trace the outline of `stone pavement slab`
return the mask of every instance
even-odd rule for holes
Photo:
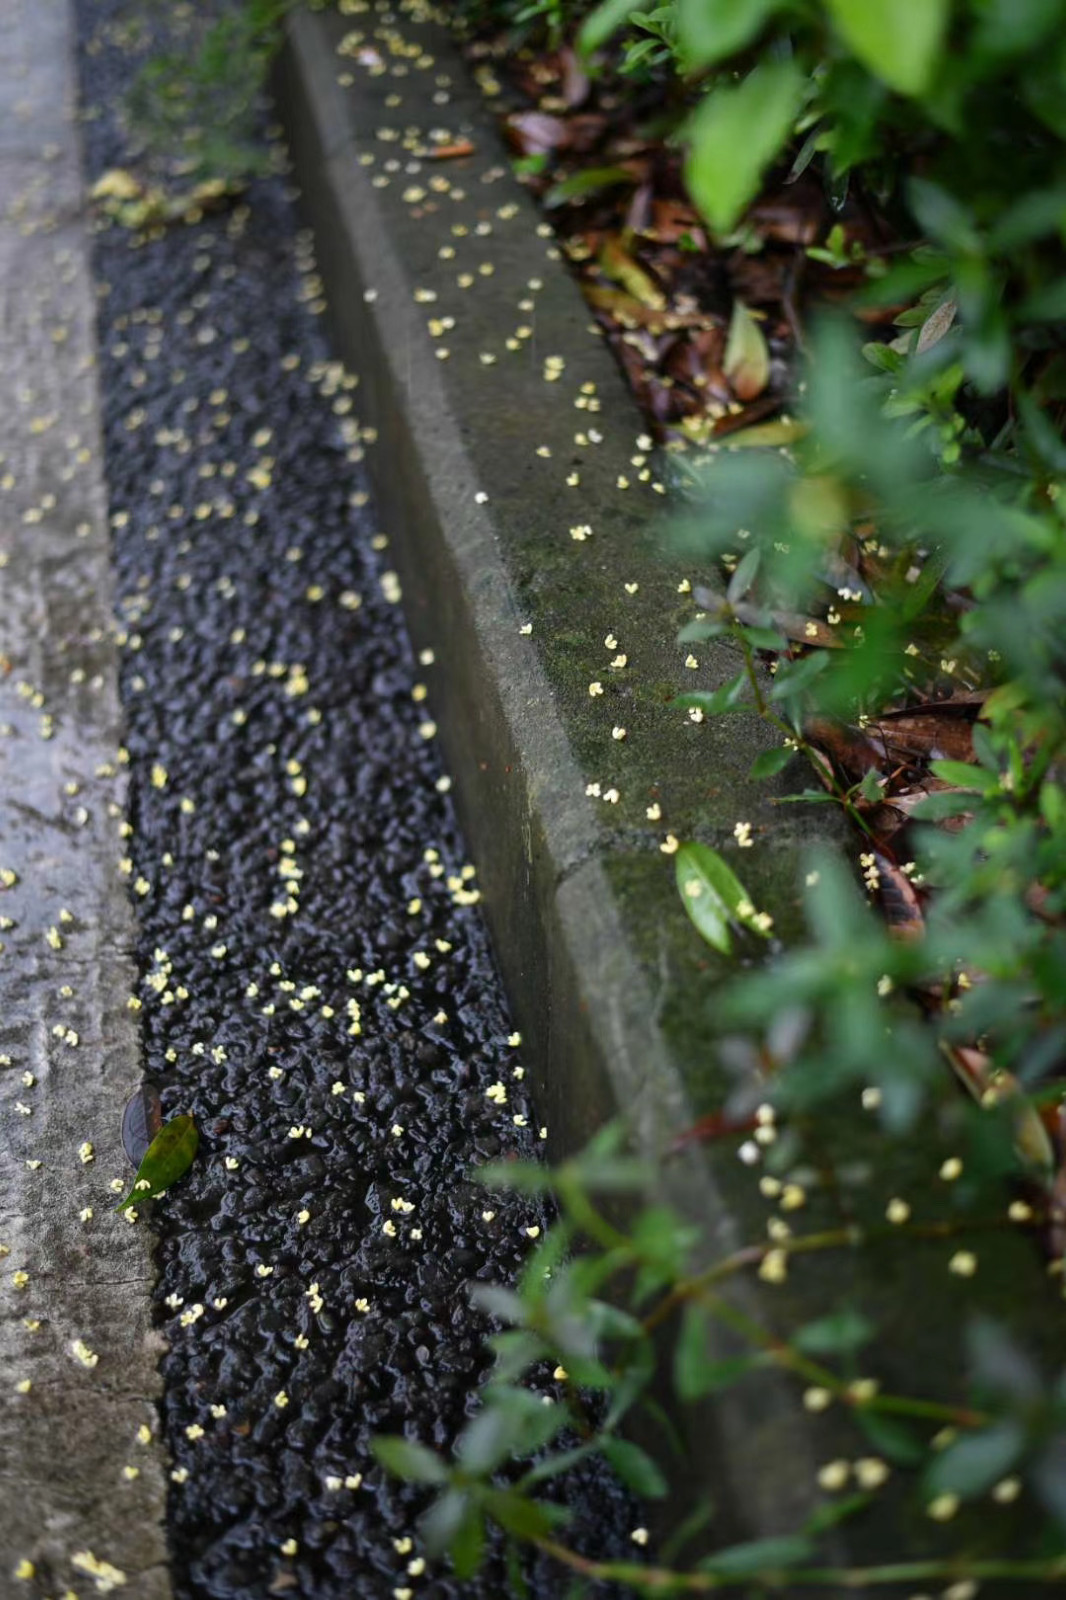
[[[0,1595],[53,1597],[115,1592],[134,1600],[167,1600],[163,1459],[156,1438],[160,1339],[151,1329],[149,1296],[153,1278],[148,1236],[114,1213],[113,1180],[130,1178],[120,1139],[121,1108],[141,1075],[136,1020],[127,1003],[133,987],[131,912],[117,870],[123,800],[116,648],[112,636],[106,492],[101,475],[93,313],[75,100],[72,20],[66,0],[0,0],[0,371],[5,399],[0,444],[0,1163]]]

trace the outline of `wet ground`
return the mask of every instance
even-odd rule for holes
[[[432,653],[411,657],[385,528],[378,527],[362,461],[374,441],[359,430],[357,378],[331,360],[312,252],[282,175],[256,181],[243,203],[147,241],[107,225],[95,237],[106,461],[117,584],[129,782],[125,871],[138,922],[138,1008],[148,1072],[168,1114],[192,1112],[203,1138],[191,1175],[153,1208],[159,1277],[154,1306],[165,1337],[163,1431],[172,1459],[169,1512],[175,1591],[186,1600],[243,1600],[289,1593],[315,1600],[417,1595],[499,1596],[507,1591],[498,1553],[477,1579],[459,1584],[422,1560],[413,1518],[420,1501],[372,1464],[372,1435],[400,1431],[445,1448],[472,1409],[486,1326],[468,1307],[469,1282],[512,1280],[545,1219],[526,1197],[486,1196],[468,1177],[481,1160],[536,1152],[541,1129],[523,1086],[520,1040],[512,1033],[434,741]],[[88,179],[131,160],[115,112],[131,70],[127,6],[99,0],[79,6]],[[599,1547],[626,1548],[633,1515],[623,1501],[593,1494]],[[538,1596],[566,1590],[547,1571],[534,1576]]]

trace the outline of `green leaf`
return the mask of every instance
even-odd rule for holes
[[[638,0],[606,0],[587,17],[578,34],[578,47],[581,54],[588,55],[598,49],[627,22],[630,16],[641,9]]]
[[[915,215],[926,233],[950,249],[959,252],[975,252],[980,250],[981,242],[971,211],[951,192],[927,179],[912,177],[907,184],[907,198]]]
[[[157,1197],[164,1192],[188,1170],[198,1150],[199,1136],[193,1117],[186,1113],[170,1119],[156,1135],[142,1160],[131,1190],[115,1209],[121,1211],[143,1200]]]
[[[761,30],[770,14],[777,9],[777,0],[677,0],[677,40],[684,70],[693,71],[709,66],[734,54],[748,45]]]
[[[685,625],[677,634],[678,643],[702,642],[712,638],[718,637],[727,630],[729,624],[723,621],[707,619],[697,619]]]
[[[934,775],[953,786],[986,795],[1000,788],[999,776],[982,767],[952,760],[936,760],[930,763],[930,769]]]
[[[538,1462],[523,1475],[521,1483],[526,1490],[563,1473],[568,1472],[595,1451],[595,1441],[550,1456]]]
[[[526,1323],[529,1314],[527,1306],[523,1299],[513,1291],[497,1285],[474,1284],[470,1293],[471,1302],[478,1308],[499,1321],[521,1327]]]
[[[602,1453],[622,1481],[638,1495],[648,1499],[662,1498],[668,1493],[668,1484],[660,1468],[645,1451],[630,1441],[617,1438],[607,1438],[602,1441]]]
[[[762,553],[760,547],[754,547],[747,552],[737,566],[731,577],[727,591],[727,599],[730,605],[734,606],[743,599],[750,590],[759,569]],[[734,320],[738,310],[747,311],[738,300],[734,308]]]
[[[770,696],[772,700],[778,701],[793,697],[804,691],[829,667],[830,657],[827,651],[817,650],[794,661],[782,663],[779,667]]]
[[[749,1355],[719,1360],[708,1360],[707,1345],[709,1314],[698,1302],[691,1302],[685,1308],[674,1351],[674,1387],[679,1399],[689,1402],[731,1385],[758,1364],[759,1357]]]
[[[567,1508],[550,1503],[534,1501],[517,1491],[494,1490],[486,1494],[484,1503],[487,1511],[507,1532],[520,1539],[533,1540],[550,1536],[555,1529],[569,1519],[570,1513]]]
[[[871,1502],[872,1496],[867,1493],[857,1493],[840,1499],[829,1501],[816,1508],[804,1525],[803,1532],[814,1538],[837,1525],[848,1518],[867,1508]]]
[[[444,1462],[432,1451],[418,1443],[399,1436],[376,1436],[371,1442],[372,1452],[376,1459],[386,1470],[407,1481],[420,1483],[441,1484],[447,1482],[448,1472]]]
[[[685,167],[686,182],[694,202],[712,228],[721,233],[733,228],[756,193],[765,169],[781,151],[792,130],[805,94],[806,79],[791,61],[766,61],[755,68],[738,86],[717,86],[699,105],[683,130],[689,144]]]
[[[780,772],[796,754],[796,750],[782,746],[762,752],[753,763],[749,771],[749,776],[756,779],[773,776]]]
[[[572,174],[553,186],[544,196],[541,203],[547,209],[555,208],[568,202],[623,185],[633,186],[636,182],[633,172],[623,167],[616,166],[601,168],[588,168]]]
[[[456,1574],[461,1580],[473,1577],[480,1567],[485,1547],[485,1531],[483,1514],[478,1506],[471,1504],[448,1545],[448,1553]]]
[[[788,640],[777,629],[758,626],[741,626],[734,629],[734,637],[748,643],[753,649],[771,651],[784,651],[788,646]]]
[[[713,692],[695,691],[677,695],[670,706],[682,709],[695,708],[701,709],[707,717],[750,709],[753,703],[743,697],[749,684],[746,670],[742,670],[731,680]]]
[[[731,954],[732,944],[729,924],[734,918],[738,905],[750,898],[728,865],[713,849],[701,844],[691,843],[680,847],[676,857],[676,879],[681,899],[690,918],[702,937],[717,950],[726,955]]]
[[[509,1456],[530,1454],[543,1446],[567,1422],[567,1407],[555,1404],[544,1405],[540,1397],[522,1388],[494,1384],[483,1392],[483,1407],[464,1429],[456,1444],[456,1455],[466,1472],[480,1476],[491,1475]]]
[[[428,1553],[433,1556],[439,1556],[450,1544],[467,1515],[471,1504],[471,1496],[468,1492],[452,1488],[445,1491],[433,1504],[421,1519],[419,1525]]]
[[[790,1340],[793,1347],[808,1355],[825,1355],[855,1351],[871,1341],[876,1330],[867,1318],[854,1311],[844,1311],[817,1320],[802,1327]]]
[[[809,1560],[815,1551],[811,1540],[801,1536],[783,1536],[757,1540],[733,1546],[719,1552],[699,1562],[699,1570],[715,1576],[740,1577],[766,1572],[776,1572]]]
[[[926,795],[916,803],[911,813],[914,820],[922,822],[935,822],[950,817],[972,812],[974,808],[974,801],[971,793],[961,793],[950,791],[935,791]]]
[[[855,1407],[853,1414],[858,1425],[879,1453],[898,1465],[914,1466],[924,1460],[928,1452],[925,1445],[907,1425],[867,1406]]]
[[[838,804],[837,797],[822,790],[809,789],[798,793],[782,796],[774,797],[771,803],[776,805],[790,803],[823,804]]]
[[[521,1328],[514,1328],[492,1336],[486,1341],[496,1356],[496,1363],[492,1370],[492,1381],[503,1383],[518,1381],[529,1368],[545,1354],[543,1340]]]
[[[1060,278],[1047,283],[1027,296],[1018,308],[1017,316],[1020,321],[1045,321],[1058,322],[1066,318],[1066,286]]]
[[[515,1189],[525,1193],[540,1193],[549,1191],[553,1185],[551,1175],[544,1167],[528,1162],[502,1162],[488,1164],[475,1170],[471,1175],[474,1181],[488,1188]]]
[[[1017,1419],[1007,1418],[987,1428],[961,1435],[933,1461],[926,1476],[925,1488],[930,1499],[945,1493],[956,1494],[963,1498],[971,1498],[985,1493],[1012,1469],[1023,1452],[1026,1442],[1024,1429]]]
[[[950,12],[950,0],[827,0],[828,8],[843,38],[861,62],[872,74],[903,94],[915,96],[922,94],[928,86],[938,65]]]

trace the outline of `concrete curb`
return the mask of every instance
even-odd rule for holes
[[[712,688],[738,670],[728,646],[700,646],[696,673],[673,642],[692,605],[645,531],[661,503],[632,462],[641,420],[535,210],[506,168],[491,115],[444,31],[420,18],[382,19],[374,13],[294,16],[277,89],[341,353],[360,378],[357,400],[363,424],[377,430],[371,462],[416,645],[436,652],[426,678],[506,983],[529,1051],[555,1154],[577,1147],[605,1118],[624,1110],[640,1148],[656,1157],[701,1111],[719,1103],[729,1078],[709,1054],[703,1005],[724,968],[691,932],[659,846],[666,831],[731,850],[734,822],[751,821],[759,847],[736,860],[739,873],[785,937],[797,921],[797,856],[813,830],[793,807],[773,809],[774,787],[746,777],[769,735],[761,721],[737,717],[695,728],[667,704],[680,685]],[[857,1446],[839,1407],[816,1435],[796,1384],[775,1370],[685,1412],[687,1450],[677,1477],[680,1501],[712,1498],[715,1542],[794,1531],[819,1501],[818,1465]],[[899,1335],[915,1292],[901,1263],[887,1274],[856,1256],[779,1289],[734,1281],[735,1304],[773,1325],[798,1326],[853,1291]],[[711,1149],[665,1166],[661,1194],[703,1224],[715,1253],[765,1233],[766,1208],[732,1150]],[[470,140],[472,155],[439,163],[430,157],[436,128],[442,141]],[[1040,1268],[1009,1241],[1020,1277],[1036,1286]],[[620,791],[613,806],[586,793],[589,783]],[[849,1534],[836,1545],[843,1560],[868,1541]],[[919,1359],[911,1341],[892,1380]],[[571,529],[588,516],[592,537],[572,538]],[[796,787],[787,771],[776,792]]]
[[[129,1600],[168,1600],[165,1458],[157,1440],[161,1339],[151,1326],[151,1239],[117,1215],[109,1179],[131,1176],[119,1138],[123,1105],[142,1075],[137,1023],[127,1004],[135,985],[133,916],[118,869],[125,783],[117,752],[121,737],[106,492],[102,476],[92,283],[76,117],[73,19],[69,5],[0,0],[5,50],[0,66],[0,369],[5,379],[3,587],[0,645],[0,827],[4,927],[0,974],[0,1374],[0,1594],[40,1597],[118,1587]]]

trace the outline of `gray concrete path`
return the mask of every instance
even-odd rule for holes
[[[114,1212],[116,1182],[130,1178],[119,1138],[122,1106],[139,1078],[137,1021],[133,1012],[132,917],[117,870],[124,789],[115,647],[112,638],[106,495],[101,474],[92,295],[75,100],[72,21],[67,0],[0,0],[0,392],[0,888],[0,1595],[64,1598],[116,1593],[131,1600],[166,1600],[163,1458],[156,1440],[159,1339],[151,1330],[149,1239]]]

